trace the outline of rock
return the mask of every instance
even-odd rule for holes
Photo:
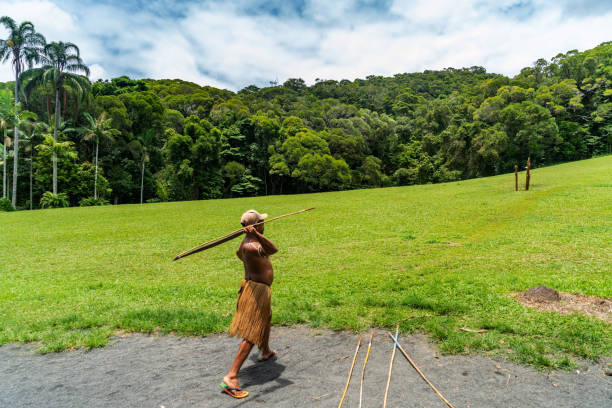
[[[538,286],[531,288],[524,293],[524,297],[532,301],[539,302],[552,302],[559,301],[560,297],[559,292],[551,288],[544,286]]]

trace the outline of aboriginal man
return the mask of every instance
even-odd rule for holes
[[[230,327],[230,335],[243,338],[231,368],[220,385],[224,392],[235,398],[243,398],[248,396],[248,392],[241,390],[238,378],[239,371],[255,343],[262,352],[257,361],[265,361],[275,356],[276,352],[269,348],[270,325],[271,321],[270,286],[273,281],[273,269],[269,256],[277,252],[277,248],[270,240],[263,236],[264,228],[263,224],[254,225],[264,220],[268,214],[260,214],[254,210],[249,210],[242,215],[241,223],[246,234],[237,251],[237,256],[243,262],[245,274],[239,291],[236,312]]]

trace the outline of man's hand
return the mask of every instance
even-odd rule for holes
[[[258,234],[254,226],[250,225],[249,225],[245,227],[244,226],[243,231],[248,235],[258,235]]]

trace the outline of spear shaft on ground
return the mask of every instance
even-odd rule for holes
[[[236,238],[244,233],[244,229],[239,229],[226,235],[204,243],[197,246],[193,248],[183,252],[175,256],[172,261],[174,261],[192,254],[211,248]],[[312,210],[314,207],[295,212],[286,214],[260,222],[252,225],[254,226],[273,221],[278,219]]]
[[[359,339],[354,355],[351,366],[349,372],[348,378],[339,404],[338,408],[341,408],[345,398],[350,382],[355,364],[357,355],[362,341],[362,337],[360,335]]]
[[[383,408],[386,408],[387,404],[388,393],[390,385],[391,378],[394,359],[395,354],[396,350],[397,349],[396,344],[398,337],[399,329],[399,325],[396,325],[396,330],[393,348],[392,354],[389,367],[388,378],[385,391],[384,399]]]
[[[359,408],[361,408],[362,404],[362,396],[364,380],[365,375],[365,371],[369,356],[371,348],[373,335],[374,335],[373,331],[371,331],[367,353],[365,358],[364,363],[362,370],[361,380],[360,387]]]
[[[423,379],[441,399],[446,403],[449,408],[454,408],[452,404],[448,401],[424,375],[414,362],[408,355],[397,341],[397,339],[392,337],[391,333],[387,333],[394,341],[396,346],[401,352],[417,372]]]

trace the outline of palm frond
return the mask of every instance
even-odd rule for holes
[[[82,63],[82,61],[80,57],[76,55],[67,55],[65,59],[65,60],[68,66],[69,63]]]
[[[89,76],[90,72],[89,68],[84,64],[82,63],[75,63],[73,64],[67,65],[65,69],[67,71],[65,72],[70,72],[76,74],[83,73],[86,75],[84,76]]]
[[[77,95],[79,99],[81,98],[84,92],[84,88],[79,81],[74,78],[74,76],[69,74],[65,76],[64,82],[68,87],[72,88]]]
[[[21,74],[19,81],[21,82],[23,91],[26,96],[29,96],[33,90],[43,82],[43,78],[45,71],[43,68],[33,68]]]
[[[3,63],[7,61],[10,56],[10,48],[5,40],[0,40],[0,61]]]
[[[16,31],[17,30],[17,26],[15,22],[11,17],[7,16],[4,16],[0,18],[0,24],[4,25],[6,29],[12,32]]]
[[[75,44],[70,42],[65,42],[67,43],[63,43],[64,49],[64,53],[68,54],[70,50],[74,51],[77,57],[80,57],[80,52],[79,48]]]
[[[40,33],[34,33],[31,37],[30,41],[32,46],[37,46],[42,52],[42,50],[46,44],[46,38]]]
[[[21,23],[19,27],[19,31],[24,34],[35,31],[34,30],[34,24],[29,21],[25,21]]]
[[[83,116],[84,116],[88,124],[92,127],[95,125],[95,122],[93,118],[90,113],[86,112],[84,112]]]

